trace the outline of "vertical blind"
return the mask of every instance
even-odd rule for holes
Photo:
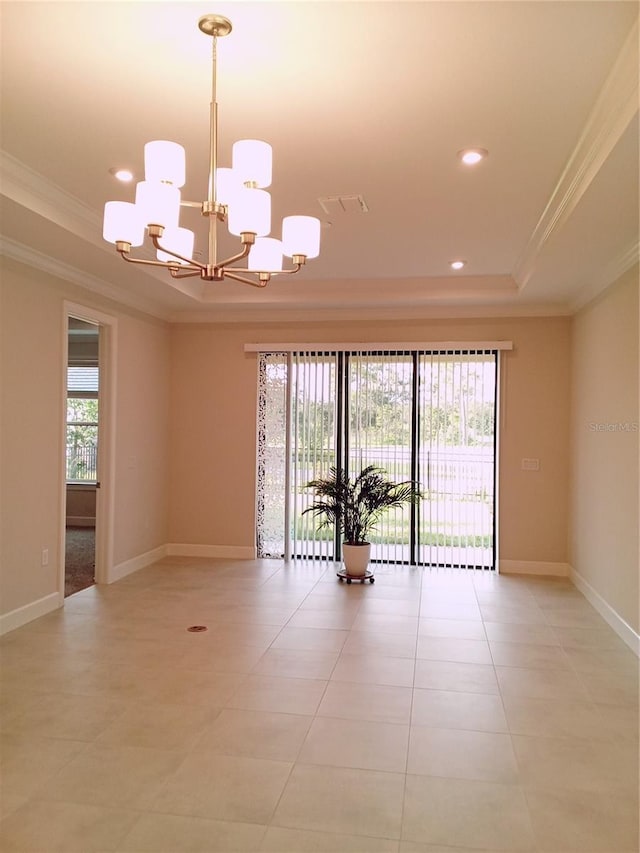
[[[257,540],[259,556],[339,559],[340,547],[332,529],[317,530],[312,514],[302,515],[314,496],[305,486],[310,480],[325,476],[334,465],[354,477],[366,465],[380,466],[394,482],[414,480],[423,494],[419,505],[389,511],[382,517],[371,538],[373,562],[488,568],[494,567],[495,469],[495,420],[498,354],[494,351],[355,351],[261,353],[259,359],[258,521]]]

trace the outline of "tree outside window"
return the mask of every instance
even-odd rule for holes
[[[66,447],[67,481],[96,482],[97,478],[98,415],[98,399],[67,397],[67,436]]]

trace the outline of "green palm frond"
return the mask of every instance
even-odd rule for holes
[[[366,466],[352,481],[341,469],[334,466],[330,468],[328,476],[310,481],[305,487],[314,491],[314,502],[302,514],[310,513],[317,519],[319,529],[335,525],[342,535],[345,542],[352,543],[366,542],[368,533],[373,529],[383,512],[391,508],[399,508],[406,504],[418,504],[421,494],[416,484],[412,480],[394,484],[388,478],[385,470],[374,465]]]

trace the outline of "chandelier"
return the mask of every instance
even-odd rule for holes
[[[232,29],[231,21],[222,16],[210,14],[200,18],[198,28],[213,39],[208,190],[207,199],[202,202],[181,200],[180,188],[185,184],[185,152],[183,147],[173,142],[158,140],[147,143],[144,148],[145,180],[136,185],[135,203],[112,201],[105,204],[103,238],[113,244],[126,262],[166,268],[173,278],[197,276],[206,281],[221,281],[225,278],[263,288],[273,275],[297,273],[308,259],[319,256],[320,220],[309,216],[288,216],[283,219],[281,240],[269,236],[271,229],[271,197],[265,189],[271,184],[272,162],[271,145],[260,140],[240,140],[232,146],[232,168],[218,168],[218,108],[216,97],[217,38],[228,35]],[[194,232],[178,225],[181,207],[199,208],[202,215],[208,218],[208,251],[206,264],[194,258]],[[217,229],[219,223],[225,223],[230,233],[240,238],[239,252],[222,260],[218,258]],[[157,260],[131,257],[131,248],[144,245],[145,231],[156,250]],[[291,259],[292,268],[283,270],[283,255]],[[246,258],[247,267],[237,267]]]

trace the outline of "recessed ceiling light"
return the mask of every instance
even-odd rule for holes
[[[108,170],[116,179],[122,182],[130,182],[133,178],[133,174],[130,170],[122,168],[117,167],[113,167]]]
[[[475,165],[488,156],[488,150],[481,148],[471,148],[469,149],[464,149],[458,152],[458,157],[467,165]]]
[[[467,261],[461,260],[455,260],[450,262],[450,267],[454,270],[458,270],[462,269],[465,265]]]

